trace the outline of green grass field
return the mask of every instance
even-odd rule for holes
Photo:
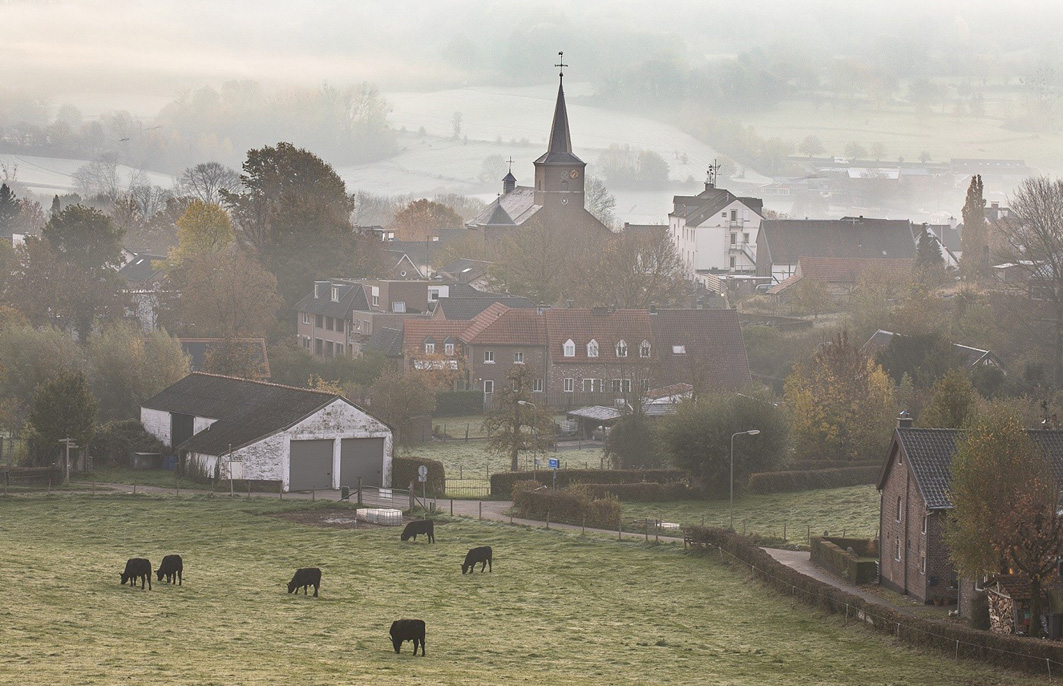
[[[804,545],[809,527],[813,536],[820,535],[826,530],[835,535],[874,537],[879,525],[879,495],[873,485],[840,488],[767,495],[751,495],[737,496],[734,505],[734,525],[736,530],[781,539],[785,523],[787,530],[787,539],[799,545]],[[629,522],[642,519],[660,520],[688,525],[701,524],[703,515],[705,525],[727,527],[729,518],[729,502],[727,498],[720,500],[673,502],[663,503],[622,503],[623,519]]]
[[[448,479],[486,479],[488,473],[495,473],[509,470],[511,465],[508,457],[492,454],[487,451],[485,441],[472,441],[456,440],[445,442],[432,442],[412,447],[401,454],[438,460],[443,462]],[[540,461],[545,465],[548,458],[557,457],[561,459],[563,466],[573,468],[597,468],[601,465],[602,449],[598,446],[579,450],[562,450],[540,456]],[[521,456],[530,470],[532,456]]]
[[[470,521],[439,524],[436,544],[399,542],[397,528],[353,529],[316,526],[276,515],[303,508],[302,517],[319,516],[341,520],[351,515],[345,506],[256,500],[56,495],[0,499],[0,576],[8,586],[0,612],[0,683],[334,684],[339,683],[406,684],[598,683],[621,684],[1021,684],[1030,678],[895,645],[890,639],[812,612],[756,585],[712,556],[684,555],[679,546],[656,546]],[[180,587],[157,583],[151,592],[119,585],[118,576],[127,557],[148,556],[156,566],[166,553],[181,553],[185,560],[185,584]],[[418,616],[427,622],[427,658],[394,654],[387,635],[391,620]],[[323,578],[320,598],[287,595],[285,585],[296,567],[321,566]],[[494,573],[463,577],[458,567],[467,548],[484,543],[495,547]]]

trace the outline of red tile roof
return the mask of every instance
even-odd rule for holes
[[[622,358],[617,358],[615,347],[620,340],[626,341],[628,352],[625,362],[639,361],[639,346],[644,339],[653,343],[653,334],[650,321],[651,315],[645,310],[616,310],[611,312],[595,309],[556,308],[545,311],[547,337],[549,341],[551,363],[615,362]],[[587,354],[587,344],[594,339],[599,345],[599,357],[590,359]],[[563,345],[570,339],[575,343],[575,357],[563,357]]]
[[[403,321],[403,348],[407,358],[422,353],[425,340],[429,336],[435,339],[436,353],[443,354],[443,342],[448,336],[456,341],[467,326],[469,322],[431,319],[408,319]]]
[[[470,345],[512,345],[545,346],[547,341],[546,326],[543,315],[533,308],[507,308],[499,304],[495,304],[473,319],[461,336],[461,340]],[[493,311],[496,306],[502,308],[497,314]]]

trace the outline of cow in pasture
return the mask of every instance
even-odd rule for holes
[[[156,572],[158,582],[162,581],[165,577],[168,583],[172,584],[176,580],[181,585],[183,585],[183,561],[180,555],[172,554],[164,557],[159,568]]]
[[[415,520],[406,525],[400,537],[401,541],[407,541],[412,537],[415,541],[418,534],[426,534],[429,543],[435,543],[434,532],[434,520],[426,519],[428,520]]]
[[[414,655],[417,654],[418,641],[421,647],[421,655],[425,657],[425,638],[426,630],[424,621],[420,619],[401,619],[393,622],[390,629],[390,634],[395,652],[399,655],[402,642],[411,641],[414,643]]]
[[[138,578],[140,581],[143,590],[146,582],[149,590],[151,589],[151,578],[152,570],[150,560],[143,558],[130,558],[127,562],[124,571],[120,574],[122,586],[128,581],[131,587],[135,587]]]
[[[321,570],[315,567],[313,568],[301,568],[296,571],[292,579],[288,584],[288,593],[297,592],[297,589],[301,587],[304,591],[304,595],[308,595],[308,587],[312,585],[315,589],[314,597],[317,597],[319,588],[321,581]]]
[[[492,560],[492,548],[488,546],[474,548],[469,550],[462,565],[462,572],[463,576],[467,572],[474,573],[475,564],[481,563],[481,574],[485,569],[491,570]]]

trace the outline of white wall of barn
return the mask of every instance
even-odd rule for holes
[[[382,460],[382,483],[390,485],[392,477],[393,436],[386,425],[341,399],[337,400],[288,429],[232,452],[232,468],[234,479],[281,481],[284,492],[289,490],[290,445],[292,440],[333,440],[333,488],[339,488],[341,440],[345,438],[384,438],[384,454]],[[220,458],[220,478],[227,479],[229,475],[229,458],[195,453],[189,455],[190,459],[203,465],[210,474]]]
[[[157,410],[141,407],[141,422],[147,432],[154,436],[168,446],[171,442],[171,424],[170,413],[161,410]]]

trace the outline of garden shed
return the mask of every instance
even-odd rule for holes
[[[391,428],[339,394],[204,373],[194,372],[148,400],[141,406],[141,421],[147,431],[175,449],[187,470],[198,475],[271,483],[286,491],[354,487],[360,482],[363,486],[390,487],[393,443]]]

